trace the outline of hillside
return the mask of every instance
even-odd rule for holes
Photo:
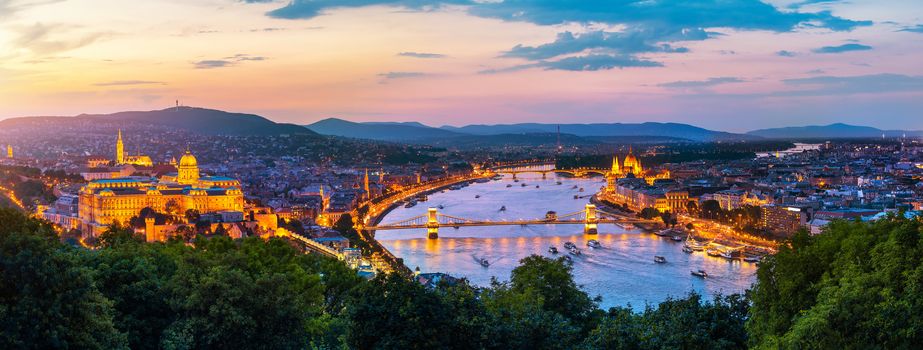
[[[908,136],[918,136],[923,135],[923,131],[895,130],[884,130],[872,127],[864,126],[858,126],[840,123],[820,126],[817,125],[794,127],[772,128],[751,131],[746,134],[766,138],[787,139],[826,138],[880,138],[883,134],[887,137],[900,137],[906,134]]]
[[[648,122],[644,123],[604,123],[582,124],[550,124],[528,123],[497,125],[472,125],[461,127],[444,126],[443,129],[458,132],[482,135],[491,135],[511,133],[554,133],[560,125],[560,132],[583,137],[594,136],[592,137],[635,136],[644,135],[649,136],[675,138],[701,142],[710,141],[741,140],[757,139],[757,136],[730,133],[710,130],[686,124],[676,123],[667,123]]]
[[[179,107],[153,111],[130,111],[107,114],[83,114],[71,117],[48,116],[11,118],[0,121],[0,125],[11,129],[18,128],[24,128],[28,130],[45,126],[53,126],[57,127],[94,125],[94,121],[102,121],[108,124],[124,122],[130,124],[155,126],[187,130],[191,132],[208,135],[255,136],[289,134],[301,134],[316,135],[315,133],[298,125],[277,123],[257,115],[227,112],[209,109],[189,107]]]
[[[455,132],[429,127],[416,122],[402,123],[383,123],[379,122],[367,123],[358,123],[335,118],[329,118],[304,126],[319,134],[354,138],[400,142],[411,142],[425,139],[455,137],[464,135]]]

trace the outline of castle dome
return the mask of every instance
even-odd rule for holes
[[[189,150],[187,150],[184,155],[180,158],[179,166],[184,167],[197,167],[197,159],[193,156]]]

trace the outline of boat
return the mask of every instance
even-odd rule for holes
[[[571,247],[573,248],[569,248],[570,253],[573,255],[581,255],[582,253],[580,249],[575,247]]]
[[[577,189],[578,187],[579,186],[575,185],[571,188],[573,189]]]
[[[623,228],[627,230],[633,230],[635,228],[633,224],[629,223],[627,223],[623,225]]]
[[[558,251],[556,247],[555,246],[551,246],[548,248],[548,252],[552,254],[558,254]]]
[[[693,249],[687,246],[684,246],[682,250],[683,252],[688,253],[692,253],[694,252]]]
[[[579,191],[580,192],[584,192],[584,188],[579,188],[578,192]]]
[[[520,181],[518,179],[514,179],[514,182],[518,183]]]
[[[524,183],[523,184],[522,182],[521,187],[525,187],[528,185]]]
[[[558,220],[557,219],[557,213],[554,211],[548,211],[545,216],[545,220],[550,221]]]
[[[708,276],[707,272],[704,270],[700,270],[702,269],[695,271],[691,271],[691,274],[702,278],[707,278]]]
[[[540,186],[538,185],[536,185],[535,188],[540,188]]]
[[[594,239],[590,239],[592,240],[588,240],[586,244],[588,247],[595,248],[601,248],[601,244],[596,240]]]
[[[506,211],[506,207],[505,206],[501,206],[500,211]]]
[[[416,201],[411,201],[404,205],[405,208],[410,208],[414,207],[417,203]]]
[[[573,259],[569,256],[566,255],[561,258],[567,262],[572,263],[573,261]]]
[[[476,199],[482,197],[479,195],[475,195],[475,197]]]
[[[438,209],[444,209],[444,206],[440,204],[440,205],[437,206]]]
[[[490,264],[488,260],[484,258],[479,258],[478,260],[479,264],[483,266],[484,267],[489,267]]]
[[[755,263],[757,263],[761,261],[761,258],[758,256],[747,256],[742,259],[746,262]]]
[[[714,257],[721,257],[722,252],[716,249],[708,249],[706,252],[707,255]]]
[[[562,182],[561,181],[557,181],[556,184],[557,185],[562,185]]]
[[[655,236],[656,235],[663,237],[672,236],[673,231],[670,229],[665,229],[663,230],[662,230],[655,232]]]
[[[454,225],[453,227],[454,229],[458,229],[461,227],[457,225]]]
[[[568,249],[575,248],[576,248],[576,245],[574,243],[570,242],[565,242],[564,245],[564,247]]]
[[[574,199],[579,199],[579,196],[578,195],[574,195]]]
[[[677,236],[673,236],[671,239],[674,241],[679,242],[683,241],[684,239],[683,237]]]
[[[512,186],[512,184],[508,184],[507,183],[506,188],[511,188]]]
[[[665,263],[667,262],[665,257],[661,256],[655,256],[654,259],[655,263]]]
[[[721,252],[719,255],[723,258],[730,260],[731,260],[735,259],[732,253],[733,252]]]

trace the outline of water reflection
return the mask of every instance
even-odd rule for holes
[[[531,254],[554,256],[548,252],[549,245],[557,247],[562,257],[567,251],[563,246],[565,242],[572,242],[582,250],[583,255],[573,256],[575,280],[591,294],[603,296],[602,307],[629,304],[641,306],[646,302],[659,302],[670,296],[682,296],[693,290],[707,295],[740,292],[749,287],[754,279],[755,266],[749,263],[731,262],[700,253],[686,254],[681,251],[681,244],[655,235],[625,230],[617,225],[601,224],[598,235],[584,235],[581,225],[552,225],[440,228],[438,240],[427,240],[425,230],[380,231],[375,236],[390,250],[403,259],[411,269],[418,267],[424,272],[443,272],[466,277],[476,284],[487,285],[492,277],[507,279],[519,260]],[[429,206],[443,205],[445,214],[468,218],[494,220],[543,217],[549,209],[562,214],[581,210],[587,199],[574,200],[573,196],[580,192],[572,186],[585,187],[587,191],[598,186],[598,180],[559,178],[550,176],[546,179],[519,177],[522,182],[529,183],[528,187],[514,186],[506,189],[511,179],[483,184],[476,184],[461,190],[429,195],[430,200],[413,208],[398,208],[384,219],[384,224],[423,214]],[[689,271],[703,269],[709,273],[709,278],[703,279],[691,275]],[[597,239],[603,247],[595,249],[585,246],[589,239]],[[492,264],[487,268],[480,265],[476,258],[487,258]],[[658,264],[652,260],[655,255],[664,256],[668,263]],[[507,211],[499,211],[500,206],[507,206]]]

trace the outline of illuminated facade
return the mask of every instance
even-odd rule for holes
[[[651,170],[644,170],[643,166],[638,158],[634,156],[632,150],[630,149],[624,160],[624,162],[620,164],[617,156],[613,156],[611,169],[607,177],[607,192],[614,193],[618,178],[632,177],[644,179],[647,184],[652,185],[657,179],[670,179],[670,171],[665,169],[659,172]]]
[[[7,158],[12,159],[13,157],[13,150],[12,146],[8,144],[7,147]]]
[[[187,210],[193,209],[201,213],[209,213],[223,211],[243,211],[244,201],[239,181],[231,178],[212,176],[200,176],[196,158],[187,150],[180,162],[177,173],[164,175],[158,179],[143,177],[128,177],[92,180],[80,190],[78,214],[84,232],[96,235],[115,222],[126,224],[133,217],[138,216],[141,210],[148,207],[158,212],[170,214],[181,219]]]
[[[116,145],[116,164],[120,165],[127,164],[149,167],[153,165],[152,159],[148,156],[144,155],[129,155],[125,154],[124,148],[124,144],[122,138],[121,130],[119,130]]]

